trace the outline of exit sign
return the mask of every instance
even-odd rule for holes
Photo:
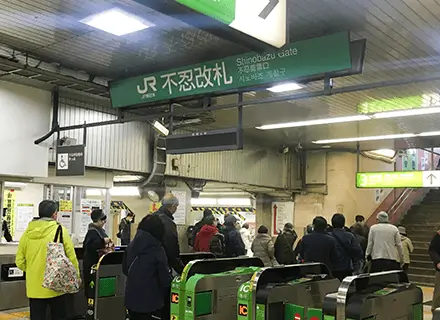
[[[412,188],[435,187],[440,187],[440,171],[400,171],[398,172],[359,172],[356,176],[356,188]]]

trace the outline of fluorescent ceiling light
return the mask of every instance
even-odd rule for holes
[[[218,205],[223,206],[251,206],[251,200],[248,198],[218,198],[217,201]]]
[[[373,114],[371,117],[375,119],[383,119],[387,118],[404,117],[418,115],[424,115],[429,114],[440,113],[440,107],[428,107],[424,108],[420,108],[401,110],[390,111],[377,113]]]
[[[425,137],[432,136],[440,136],[440,131],[434,131],[430,132],[424,132],[417,135],[419,136]]]
[[[143,176],[131,175],[117,175],[119,176],[114,176],[113,181],[116,182],[136,182],[141,180],[142,178],[143,180]]]
[[[26,183],[14,182],[5,182],[5,186],[6,188],[15,189],[24,189],[27,185]]]
[[[396,156],[396,151],[391,149],[377,149],[379,150],[374,150],[368,151],[373,154],[390,158],[394,158],[395,154]]]
[[[262,130],[269,130],[285,128],[302,127],[306,126],[310,126],[326,124],[353,122],[357,121],[370,120],[371,118],[366,115],[356,115],[352,116],[340,117],[313,120],[293,122],[275,124],[265,125],[256,128]]]
[[[215,206],[217,204],[217,200],[214,198],[192,198],[191,200],[191,204],[192,206],[203,205],[211,205]]]
[[[296,83],[292,82],[290,83],[285,83],[274,86],[267,89],[269,91],[276,93],[284,92],[289,91],[299,90],[299,89],[303,88],[302,86]]]
[[[121,36],[148,28],[152,26],[152,24],[147,23],[140,18],[130,13],[117,8],[115,8],[93,15],[87,17],[79,21],[97,29],[113,34],[117,36]]]
[[[123,186],[125,187],[114,187],[110,189],[110,192],[111,196],[140,196],[139,188],[137,187]]]
[[[381,140],[385,140],[398,139],[416,137],[417,135],[412,133],[408,133],[406,134],[401,134],[385,135],[375,136],[359,137],[347,138],[333,139],[323,140],[313,141],[313,143],[318,144],[331,144],[336,143],[353,142],[370,141]]]
[[[165,136],[168,136],[169,132],[169,131],[163,124],[156,120],[155,122],[154,120],[153,126],[158,132]]]

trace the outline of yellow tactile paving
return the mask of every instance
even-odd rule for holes
[[[30,318],[29,312],[16,312],[12,313],[0,313],[0,320],[26,320]]]

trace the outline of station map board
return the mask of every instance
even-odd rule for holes
[[[440,170],[436,170],[432,171],[408,171],[386,172],[359,172],[356,176],[356,187],[359,188],[420,188],[427,187],[429,188],[440,187]]]

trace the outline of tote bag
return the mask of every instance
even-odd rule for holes
[[[63,230],[61,225],[59,225],[55,235],[54,241],[47,244],[46,267],[42,287],[61,293],[75,293],[79,291],[81,282],[76,269],[65,253],[63,242]]]

